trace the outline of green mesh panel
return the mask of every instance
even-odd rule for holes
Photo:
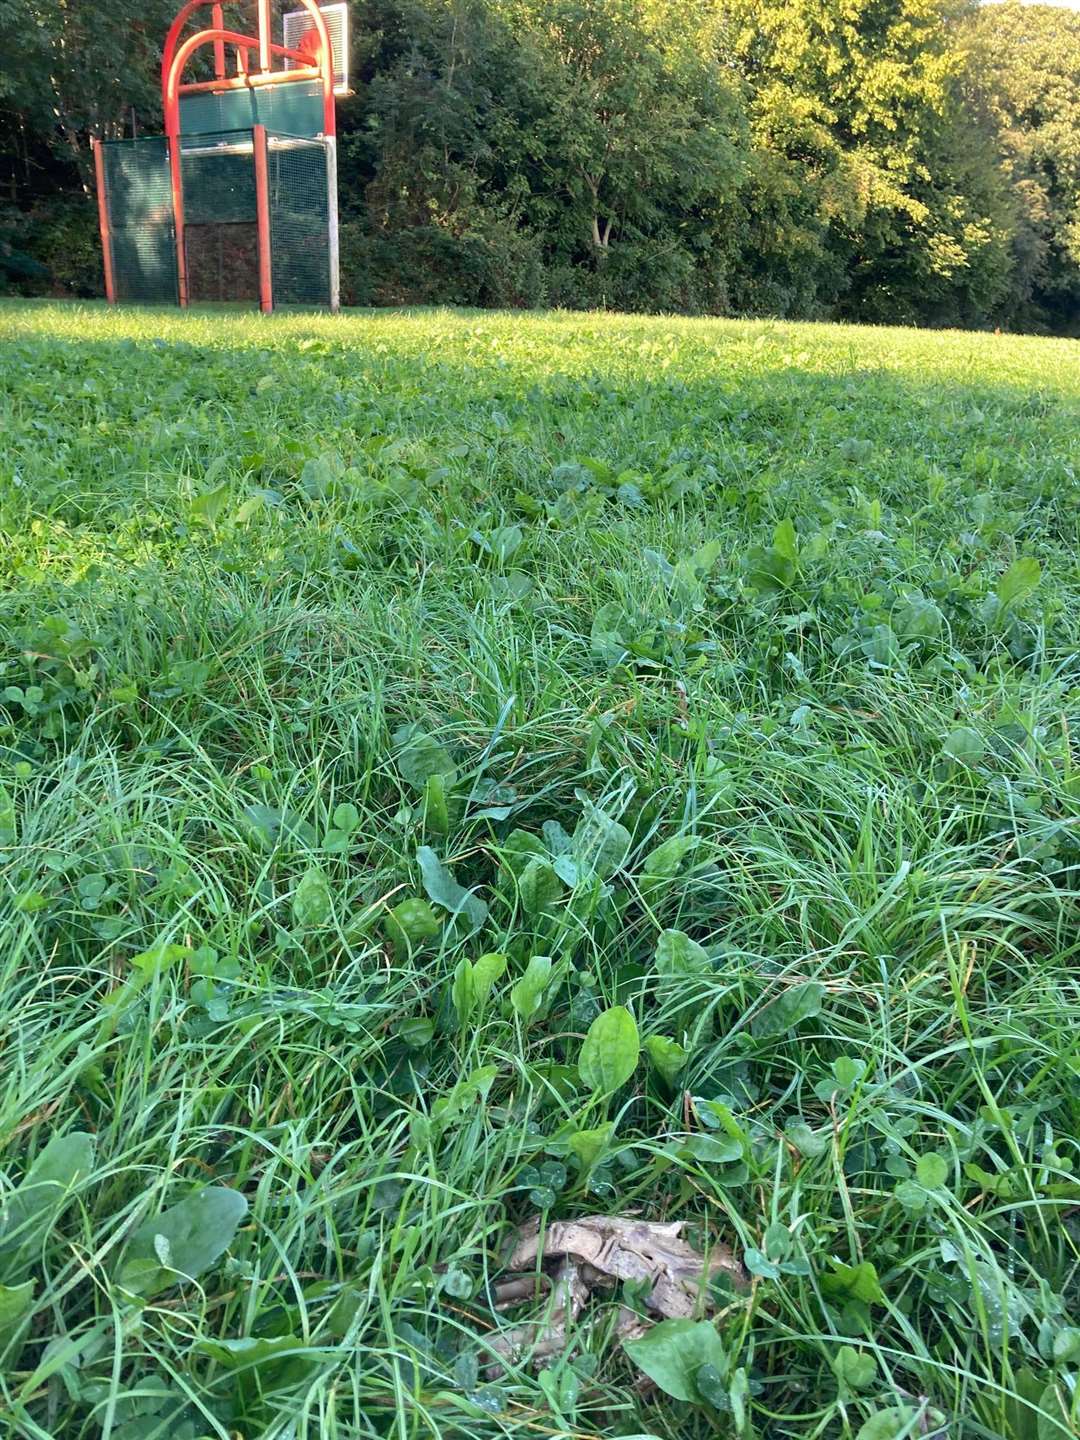
[[[328,208],[326,153],[322,144],[303,145],[297,148],[278,148],[271,143],[268,155],[268,171],[273,295],[275,305],[290,304],[324,306],[330,302]]]
[[[185,136],[250,127],[260,122],[271,129],[308,137],[321,134],[323,126],[323,105],[321,84],[317,82],[297,82],[289,84],[219,92],[206,92],[182,97],[180,103],[181,131]]]
[[[143,139],[103,143],[102,152],[106,200],[109,217],[115,291],[117,300],[152,302],[175,302],[177,298],[176,254],[170,179],[166,140],[162,137],[148,137]]]
[[[193,301],[257,298],[257,214],[251,129],[185,134],[181,158],[189,296]],[[175,301],[177,297],[175,238],[166,140],[158,137],[113,143],[104,146],[105,187],[112,228],[112,254],[118,299]],[[325,306],[330,300],[329,215],[326,148],[320,143],[294,143],[304,136],[268,135],[268,168],[272,279],[275,305]]]
[[[181,161],[185,224],[185,254],[190,302],[257,300],[257,207],[251,130],[242,130],[184,136]]]
[[[252,138],[249,130],[212,133],[186,137],[181,150],[181,164],[185,225],[242,223],[256,221],[256,202],[253,157],[250,150]],[[229,153],[225,146],[247,146],[247,153]],[[221,154],[191,153],[193,145],[202,153],[221,146]]]

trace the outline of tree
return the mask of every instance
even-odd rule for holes
[[[733,52],[750,88],[757,146],[802,171],[817,206],[817,225],[804,213],[802,233],[817,231],[818,243],[836,259],[832,267],[818,267],[834,286],[838,310],[861,318],[907,320],[950,318],[1003,286],[1007,262],[1000,232],[1002,217],[993,186],[961,184],[978,178],[962,159],[974,140],[961,108],[959,85],[966,61],[951,22],[955,8],[945,0],[729,0]]]
[[[339,108],[344,289],[353,300],[735,311],[925,323],[984,324],[990,321],[1080,331],[1080,15],[1040,5],[977,6],[974,0],[355,0],[353,67],[358,94]],[[18,58],[0,70],[0,277],[24,289],[48,283],[87,294],[99,281],[88,137],[157,127],[159,49],[177,0],[120,0],[99,9],[85,0],[0,0],[0,53]]]
[[[740,120],[736,92],[717,61],[715,40],[717,17],[706,6],[661,0],[505,0],[504,11],[529,48],[546,94],[546,111],[542,119],[543,155],[549,184],[569,200],[573,240],[595,261],[602,262],[617,239],[672,231],[676,216],[687,216],[738,185],[744,165],[740,149]]]
[[[11,61],[0,70],[0,127],[23,140],[19,148],[27,154],[31,139],[45,143],[62,160],[71,164],[84,187],[90,180],[89,134],[121,135],[133,112],[142,113],[144,126],[160,122],[159,66],[162,41],[175,6],[172,0],[114,0],[108,5],[92,4],[87,0],[0,0],[0,52]]]
[[[160,128],[159,66],[162,41],[174,6],[173,0],[114,0],[108,5],[92,5],[86,0],[0,0],[0,199],[0,288],[55,286],[77,293],[92,293],[100,283],[100,256],[96,236],[90,134],[117,137],[137,121],[146,128]]]
[[[343,143],[343,170],[363,173],[368,236],[365,251],[375,269],[401,265],[425,283],[424,297],[432,300],[537,298],[543,292],[565,304],[615,303],[634,308],[720,304],[727,254],[723,213],[740,185],[745,149],[739,98],[710,41],[711,13],[656,0],[370,0],[364,26],[371,38],[365,63],[364,122]],[[395,294],[404,299],[406,276]]]
[[[1052,6],[1004,3],[980,11],[967,19],[962,34],[971,55],[967,81],[970,104],[986,106],[996,123],[1001,153],[1001,166],[1013,200],[1014,224],[1011,240],[1016,272],[1011,318],[1014,322],[1080,333],[1080,13]]]

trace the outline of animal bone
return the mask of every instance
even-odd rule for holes
[[[596,1216],[552,1224],[545,1233],[541,1250],[539,1218],[520,1230],[506,1261],[512,1273],[495,1287],[495,1309],[504,1311],[537,1295],[539,1287],[550,1288],[551,1296],[546,1318],[514,1327],[491,1340],[493,1351],[506,1359],[530,1352],[534,1360],[545,1358],[566,1348],[568,1328],[576,1321],[592,1289],[609,1289],[621,1281],[647,1282],[650,1287],[646,1300],[648,1309],[663,1318],[691,1318],[708,1301],[707,1282],[720,1271],[726,1271],[738,1286],[746,1285],[744,1273],[727,1246],[713,1247],[707,1259],[681,1238],[682,1222],[660,1224],[619,1217]],[[649,1327],[647,1319],[621,1306],[615,1330],[622,1340],[640,1337]],[[537,1262],[547,1265],[558,1262],[553,1278],[536,1268]]]
[[[597,1282],[648,1281],[651,1287],[646,1304],[664,1318],[691,1318],[698,1306],[702,1291],[714,1275],[725,1270],[737,1284],[745,1283],[742,1269],[726,1245],[713,1247],[707,1259],[681,1238],[683,1222],[655,1223],[620,1217],[595,1216],[551,1225],[544,1236],[543,1261],[567,1255],[597,1274]],[[520,1271],[536,1262],[540,1245],[539,1220],[522,1229],[507,1261],[509,1270]]]
[[[565,1349],[567,1341],[567,1331],[576,1319],[589,1295],[589,1290],[576,1264],[571,1259],[564,1259],[557,1270],[551,1289],[551,1306],[544,1320],[517,1326],[492,1339],[491,1347],[497,1354],[509,1358],[516,1358],[529,1350],[536,1361]],[[518,1303],[522,1281],[527,1281],[534,1294],[536,1276],[516,1277],[496,1288],[496,1309]]]

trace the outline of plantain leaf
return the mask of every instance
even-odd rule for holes
[[[0,1285],[0,1375],[15,1367],[33,1305],[35,1281],[29,1280],[12,1287]]]
[[[160,942],[149,949],[131,957],[129,962],[139,974],[139,985],[148,982],[158,977],[174,965],[191,957],[193,953],[187,946],[172,943]]]
[[[535,919],[554,904],[564,893],[564,883],[555,869],[547,859],[538,857],[529,862],[520,876],[518,886],[523,909],[528,919]]]
[[[877,1411],[865,1421],[857,1433],[856,1440],[905,1440],[930,1433],[937,1435],[945,1421],[945,1416],[934,1408],[906,1404]]]
[[[225,482],[219,486],[194,497],[190,504],[190,514],[193,519],[202,519],[213,525],[220,519],[228,502],[230,490],[229,483]]]
[[[131,1235],[121,1256],[117,1272],[118,1283],[125,1289],[145,1297],[152,1296],[177,1284],[198,1278],[223,1255],[248,1211],[248,1200],[237,1191],[223,1187],[207,1187],[186,1198],[174,1207],[144,1221]]]
[[[48,1232],[57,1219],[76,1183],[91,1171],[94,1157],[94,1140],[89,1134],[72,1132],[51,1139],[33,1161],[22,1181],[8,1197],[0,1210],[0,1271],[8,1281],[21,1280]]]
[[[673,1088],[684,1070],[690,1054],[681,1044],[666,1036],[654,1035],[648,1037],[645,1042],[645,1048],[650,1062],[667,1085]]]
[[[291,1334],[264,1337],[244,1337],[236,1339],[201,1339],[196,1344],[197,1349],[230,1369],[237,1369],[254,1367],[267,1360],[285,1354],[292,1355],[304,1351],[307,1347],[304,1341]]]
[[[384,922],[385,931],[399,957],[407,956],[413,948],[420,948],[442,934],[443,925],[429,903],[418,897],[411,897],[402,901],[387,913]]]
[[[549,980],[552,968],[552,960],[547,956],[535,955],[530,958],[524,976],[511,988],[510,997],[512,1007],[526,1025],[540,1008],[543,991]]]
[[[765,1008],[756,1015],[751,1023],[751,1032],[758,1040],[788,1033],[799,1023],[820,1013],[826,992],[825,988],[820,982],[810,981],[795,986],[783,992]]]
[[[438,740],[424,731],[420,726],[414,724],[399,727],[392,737],[395,748],[397,765],[402,777],[410,787],[418,791],[424,791],[431,775],[441,775],[449,787],[456,782],[456,767],[449,753]]]
[[[703,947],[680,930],[669,929],[661,932],[656,948],[655,957],[657,971],[664,977],[681,977],[710,973],[713,968],[711,960]]]
[[[995,592],[1003,610],[1029,597],[1039,585],[1041,578],[1041,568],[1039,563],[1034,557],[1026,556],[1019,558],[1011,564],[998,581]]]
[[[18,830],[16,808],[12,797],[2,784],[0,784],[0,847],[9,847],[14,845],[17,840]]]
[[[477,1010],[482,1011],[488,1000],[496,982],[506,970],[507,956],[497,953],[489,953],[480,957],[474,964],[465,959],[461,960],[455,968],[451,994],[452,1001],[460,1024],[465,1025]]]
[[[292,919],[299,930],[317,929],[328,922],[332,913],[332,900],[327,876],[320,866],[313,864],[306,869],[297,886],[292,899]]]
[[[500,953],[490,953],[480,956],[472,968],[472,987],[474,1004],[482,1008],[489,998],[496,982],[506,970],[507,957]]]
[[[594,874],[602,880],[609,879],[624,862],[631,844],[631,836],[628,830],[585,797],[581,796],[585,812],[574,831],[572,856],[582,874]]]
[[[637,1025],[629,1011],[624,1006],[615,1006],[603,1012],[592,1022],[582,1046],[579,1058],[579,1072],[583,1081],[596,1093],[606,1095],[612,1093],[632,1075],[638,1063],[640,1047]]]
[[[578,1161],[583,1171],[588,1173],[607,1148],[615,1129],[613,1122],[608,1122],[601,1126],[587,1130],[574,1130],[566,1136],[566,1145],[568,1150]]]
[[[728,1357],[715,1327],[711,1322],[686,1319],[667,1319],[653,1326],[641,1338],[625,1342],[624,1348],[631,1361],[668,1395],[683,1402],[700,1403],[706,1398],[699,1389],[696,1377],[703,1367],[710,1367],[722,1376],[728,1371]]]
[[[428,776],[424,786],[424,822],[426,829],[434,834],[446,835],[450,829],[449,811],[447,799],[447,776],[442,773],[434,773]]]
[[[684,859],[700,845],[702,837],[690,835],[676,835],[653,849],[645,858],[639,883],[640,891],[646,898],[664,887],[664,883],[675,877]]]
[[[475,928],[480,928],[487,916],[487,906],[480,898],[458,884],[447,867],[441,863],[434,851],[429,846],[421,846],[417,851],[417,859],[421,872],[424,887],[429,899],[453,914],[464,914]]]

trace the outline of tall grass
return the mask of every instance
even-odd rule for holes
[[[0,1045],[0,1432],[22,1440],[639,1435],[1061,1437],[1077,1423],[1080,1070],[1078,982],[1080,367],[1070,342],[774,324],[423,313],[273,318],[4,304],[0,382]],[[494,1290],[510,1234],[540,1208],[548,1219],[603,1213],[686,1221],[692,1239],[729,1244],[748,1267],[749,1287],[709,1297],[728,1367],[699,1406],[642,1386],[613,1329],[620,1294],[597,1294],[549,1376],[522,1359],[493,1367]],[[140,1226],[212,1185],[244,1195],[248,1211],[192,1279],[174,1248],[146,1240],[163,1281],[132,1280]],[[687,1051],[683,1072],[667,1078],[645,1059],[613,1096],[591,1094],[576,1066],[584,1034],[614,1004]],[[93,1147],[60,1183],[15,1191],[48,1143],[85,1134]],[[459,963],[496,951],[507,960],[490,996],[462,1011]],[[707,964],[664,975],[655,955],[665,929],[704,946]],[[552,957],[552,978],[531,1018],[510,997],[533,955]],[[427,845],[479,909],[425,878],[416,851]],[[619,851],[610,871],[582,859],[586,831]]]

